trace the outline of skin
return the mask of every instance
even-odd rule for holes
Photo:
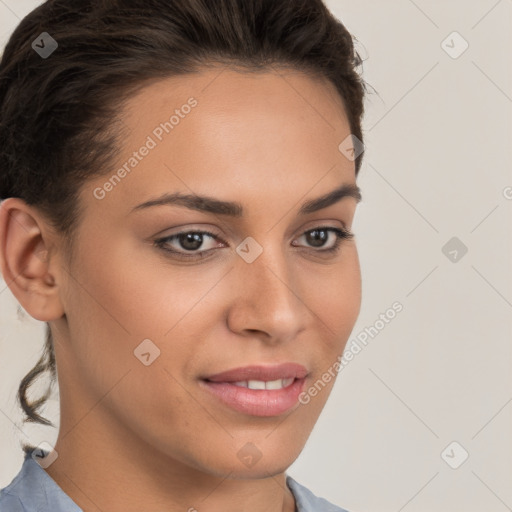
[[[296,503],[285,483],[285,471],[299,455],[331,391],[334,379],[306,405],[297,403],[292,410],[275,417],[256,417],[231,410],[201,389],[198,378],[240,366],[292,362],[303,364],[309,371],[305,389],[309,388],[341,355],[360,311],[361,279],[356,240],[342,240],[339,253],[324,256],[304,233],[323,225],[351,228],[358,201],[351,196],[309,215],[298,217],[299,205],[347,183],[355,184],[355,165],[337,149],[350,131],[342,103],[331,83],[298,72],[273,69],[251,74],[223,67],[154,82],[131,98],[123,110],[123,122],[127,128],[117,164],[104,176],[85,183],[79,192],[83,215],[76,233],[74,257],[65,253],[61,238],[39,211],[17,198],[5,199],[0,208],[1,271],[12,292],[30,315],[51,325],[56,353],[61,409],[60,431],[55,447],[59,457],[45,470],[85,512],[158,510],[239,511],[293,511]],[[192,95],[199,103],[155,148],[100,201],[93,194],[153,131]],[[232,218],[166,205],[130,212],[135,205],[178,190],[242,203],[245,216]],[[154,245],[155,240],[184,230],[215,230],[221,241],[205,236],[198,251],[213,249],[203,260],[180,261]],[[249,265],[234,250],[249,235],[264,248],[260,256]],[[133,353],[143,339],[151,339],[161,354],[147,367]],[[262,456],[251,468],[243,464],[236,454],[248,442],[255,444]],[[176,238],[170,248],[187,252]],[[334,245],[335,235],[330,232],[325,248]]]

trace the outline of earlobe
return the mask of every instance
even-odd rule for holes
[[[49,229],[45,229],[46,225],[44,218],[32,207],[19,198],[7,198],[0,203],[0,270],[6,283],[21,305],[33,318],[43,321],[50,321],[61,317],[64,313],[58,291],[58,285],[54,276],[50,270],[50,261],[48,243]]]

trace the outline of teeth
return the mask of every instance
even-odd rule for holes
[[[255,390],[276,390],[284,388],[289,386],[294,380],[294,378],[288,378],[286,379],[279,379],[272,381],[261,381],[257,380],[241,381],[234,382],[233,384],[237,386]]]
[[[249,380],[248,383],[248,388],[251,389],[262,390],[266,389],[264,381],[253,380]]]
[[[280,389],[284,387],[283,383],[283,379],[279,379],[277,380],[271,381],[267,381],[265,387],[267,389],[272,390],[276,389]]]

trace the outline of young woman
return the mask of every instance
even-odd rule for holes
[[[351,227],[360,195],[356,181],[362,158],[361,122],[365,89],[351,35],[319,0],[49,0],[25,17],[10,38],[0,63],[0,259],[2,276],[23,308],[34,318],[47,323],[47,339],[42,359],[21,383],[18,396],[29,421],[52,424],[38,413],[46,397],[31,403],[26,394],[34,379],[46,372],[59,383],[60,425],[56,444],[24,445],[25,459],[18,475],[0,494],[1,512],[266,511],[341,511],[285,474],[302,450],[334,384],[342,352],[360,311],[361,281],[357,250]]]

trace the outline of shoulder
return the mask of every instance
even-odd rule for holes
[[[20,471],[6,487],[0,490],[0,512],[82,512],[80,508],[68,497],[39,464],[31,456],[31,454],[26,454]]]
[[[20,470],[8,485],[0,490],[0,512],[25,512],[26,508],[23,504],[19,496],[20,490],[25,484],[26,465],[25,462]]]
[[[287,475],[286,480],[287,485],[293,494],[297,505],[297,512],[349,512],[335,505],[323,498],[318,497],[307,488],[295,481],[291,476]]]
[[[26,508],[23,505],[18,496],[10,494],[4,489],[0,489],[0,512],[28,512]]]

